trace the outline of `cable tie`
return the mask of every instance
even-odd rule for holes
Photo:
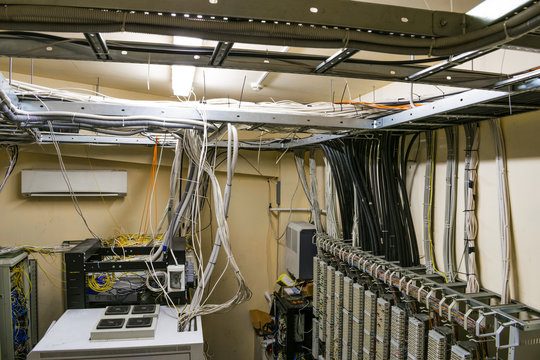
[[[127,18],[127,12],[124,12],[123,17],[123,19],[120,30],[122,31],[120,32],[125,32],[125,26]]]
[[[507,22],[506,20],[503,24],[503,27],[505,35],[505,40],[508,40],[510,37],[508,33],[507,26]]]
[[[347,48],[350,38],[350,31],[346,31],[346,36],[343,42],[344,42],[344,48]]]
[[[428,55],[428,57],[431,57],[432,56],[432,52],[435,41],[435,40],[433,37],[432,40],[430,44]]]

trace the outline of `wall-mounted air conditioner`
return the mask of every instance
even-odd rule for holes
[[[121,170],[67,170],[67,176],[70,182],[73,192],[78,196],[126,196],[127,192],[127,171]],[[21,170],[21,192],[23,196],[32,197],[46,196],[50,197],[63,196],[69,196],[70,192],[62,173],[60,170]]]

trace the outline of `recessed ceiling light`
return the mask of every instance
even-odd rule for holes
[[[267,59],[265,59],[264,62],[265,63],[267,64],[271,62]]]
[[[195,73],[195,66],[184,66],[172,65],[172,87],[174,95],[179,96],[188,96],[193,86],[193,81]],[[202,45],[202,39],[197,38],[174,36],[173,41],[174,45],[193,46],[198,46]],[[201,57],[198,55],[194,55],[195,60]]]
[[[530,0],[515,0],[511,1],[499,0],[485,0],[472,9],[467,12],[466,15],[477,17],[489,21],[493,21],[497,20],[501,18],[508,13],[526,4]]]
[[[318,13],[318,8],[314,7],[312,7],[309,9],[311,13]]]
[[[450,76],[446,76],[447,81],[448,80],[451,80],[453,78]]]
[[[391,70],[390,73],[391,75],[395,75],[397,73],[393,70]]]
[[[121,53],[123,55],[127,55],[128,52],[126,50],[122,50]]]
[[[209,0],[209,3],[212,4],[217,4],[218,2],[218,0]]]
[[[46,46],[46,51],[52,51],[53,49],[53,47],[49,46],[47,48]]]

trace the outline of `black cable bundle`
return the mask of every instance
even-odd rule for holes
[[[352,239],[352,233],[354,213],[354,186],[351,180],[354,177],[346,166],[347,160],[343,150],[343,144],[340,140],[328,142],[322,145],[323,150],[331,168],[333,178],[335,183],[342,225],[343,237],[346,241]]]
[[[390,261],[399,261],[401,266],[413,266],[419,264],[419,256],[415,233],[406,190],[406,172],[408,159],[417,135],[414,135],[408,143],[406,136],[396,136],[388,133],[377,137],[340,140],[321,144],[330,165],[336,188],[344,239],[351,239],[353,234],[355,206],[358,206],[358,234],[359,246],[366,251],[370,251],[375,255],[384,255]]]

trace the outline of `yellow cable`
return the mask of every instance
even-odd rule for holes
[[[438,270],[436,266],[434,257],[433,244],[431,234],[430,218],[432,205],[433,196],[433,192],[434,178],[433,179],[434,171],[434,142],[432,139],[430,152],[431,154],[431,170],[430,179],[431,183],[430,186],[429,203],[427,220],[428,232],[428,237],[430,245],[430,253],[433,269],[438,273],[442,275],[448,284],[448,279],[446,275],[442,272]]]

